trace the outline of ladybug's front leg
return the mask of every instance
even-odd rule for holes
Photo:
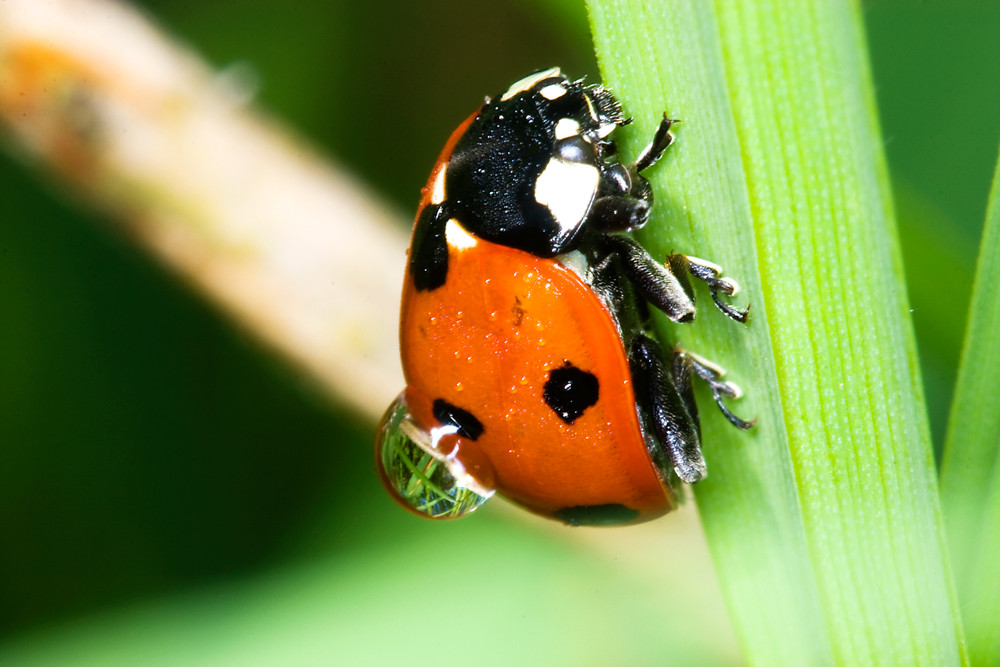
[[[605,163],[601,166],[600,185],[589,214],[588,222],[598,229],[608,232],[621,232],[640,228],[648,221],[653,199],[652,190],[647,180],[639,173],[655,164],[675,139],[669,128],[675,121],[665,116],[653,139],[633,164]],[[614,145],[609,143],[604,154],[609,154]]]

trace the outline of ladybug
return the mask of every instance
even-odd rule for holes
[[[572,81],[555,68],[532,73],[470,115],[449,138],[424,188],[412,234],[402,298],[401,355],[407,387],[389,408],[377,432],[376,457],[383,483],[404,507],[431,518],[453,518],[473,511],[495,492],[531,511],[573,525],[629,524],[658,517],[677,506],[676,479],[694,484],[706,475],[692,381],[695,376],[708,385],[721,412],[740,430],[753,426],[732,413],[722,400],[742,395],[720,367],[678,346],[666,352],[649,333],[650,304],[676,322],[690,322],[696,314],[690,277],[706,283],[715,304],[728,318],[745,323],[748,313],[722,301],[737,292],[737,285],[710,262],[676,253],[661,264],[622,232],[642,227],[649,218],[654,195],[642,172],[654,164],[672,142],[671,120],[665,115],[652,140],[633,164],[616,161],[612,131],[628,123],[616,98],[605,87]]]

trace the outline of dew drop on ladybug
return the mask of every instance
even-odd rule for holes
[[[652,519],[676,507],[678,482],[695,483],[706,475],[692,381],[705,382],[725,417],[740,430],[753,426],[732,413],[724,401],[742,395],[720,366],[677,346],[666,350],[649,333],[650,305],[677,322],[691,322],[696,311],[691,278],[706,284],[714,304],[729,318],[745,323],[749,313],[725,302],[738,288],[714,263],[680,254],[658,261],[622,233],[643,226],[649,217],[654,195],[642,172],[655,163],[674,139],[665,116],[649,145],[632,164],[619,162],[611,133],[628,122],[614,96],[605,87],[573,81],[554,68],[533,73],[486,103],[463,122],[450,137],[432,171],[416,215],[403,290],[400,331],[402,363],[407,386],[388,409],[376,433],[376,460],[384,485],[404,507],[430,518],[454,518],[473,512],[495,493],[533,512],[574,525],[617,525]]]

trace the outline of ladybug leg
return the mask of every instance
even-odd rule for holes
[[[650,144],[644,149],[631,168],[634,173],[638,173],[643,171],[657,162],[666,150],[673,142],[675,137],[670,131],[672,125],[681,121],[674,119],[669,119],[665,112],[663,118]]]
[[[601,168],[601,177],[598,192],[588,215],[588,222],[598,229],[607,232],[620,232],[640,228],[648,221],[652,204],[652,191],[647,180],[638,174],[631,168],[618,163],[606,163]]]
[[[637,385],[637,395],[644,397],[649,405],[652,423],[657,439],[668,455],[679,478],[685,482],[692,483],[699,481],[707,474],[707,468],[701,451],[699,426],[691,381],[693,368],[678,352],[674,353],[672,369],[665,364],[659,344],[645,335],[639,335],[634,342],[630,353]]]
[[[643,248],[630,238],[614,235],[605,235],[604,240],[608,251],[613,253],[621,259],[624,272],[643,298],[665,313],[673,322],[689,322],[693,320],[696,312],[693,292],[688,278],[689,272],[686,265],[669,262],[665,265],[657,261]],[[672,257],[684,257],[679,254]]]
[[[671,124],[677,122],[665,116],[653,139],[633,164],[606,163],[601,166],[601,178],[599,188],[588,218],[591,223],[603,231],[614,232],[628,231],[642,227],[648,220],[653,199],[652,190],[647,180],[639,174],[654,164],[672,143],[675,137],[670,131]]]
[[[747,323],[749,314],[749,306],[741,310],[726,303],[720,298],[720,294],[730,297],[735,295],[739,290],[739,286],[733,279],[722,276],[722,268],[712,262],[691,256],[673,254],[668,259],[668,263],[678,272],[685,272],[703,281],[708,285],[712,299],[718,308],[729,318],[742,323]]]
[[[728,421],[741,430],[747,430],[755,424],[756,418],[749,421],[743,420],[730,411],[723,401],[724,398],[739,399],[743,393],[739,386],[731,382],[722,380],[725,370],[708,360],[692,352],[675,347],[674,358],[675,376],[679,366],[684,366],[691,370],[710,387],[716,404]]]

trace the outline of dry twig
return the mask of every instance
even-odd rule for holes
[[[273,122],[248,109],[239,89],[162,35],[130,7],[108,0],[7,0],[0,4],[0,124],[28,158],[45,166],[121,224],[123,228],[272,347],[296,362],[341,400],[373,419],[402,385],[396,351],[396,310],[406,239],[396,215],[356,181],[322,161]]]

